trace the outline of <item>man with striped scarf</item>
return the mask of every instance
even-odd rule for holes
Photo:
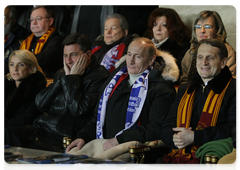
[[[93,152],[98,141],[103,143],[97,148],[103,151],[107,151],[119,145],[133,141],[144,142],[154,140],[161,139],[161,126],[175,98],[176,92],[173,83],[178,79],[179,71],[174,59],[169,63],[164,57],[158,56],[156,58],[156,48],[150,40],[146,38],[140,37],[131,42],[127,52],[126,61],[115,70],[112,73],[100,90],[100,95],[99,102],[96,107],[94,112],[94,116],[90,122],[81,130],[77,133],[77,139],[70,144],[66,150],[67,153],[72,152],[73,149],[76,154],[85,154],[92,156],[89,152]],[[85,148],[90,145],[89,149]],[[93,144],[94,140],[97,142]],[[169,58],[173,58],[171,55]]]
[[[236,79],[232,78],[232,75],[227,66],[226,67],[228,53],[224,43],[214,39],[206,39],[199,42],[195,55],[196,59],[196,66],[197,72],[192,81],[179,87],[176,99],[162,127],[162,141],[173,150],[161,160],[159,159],[160,163],[162,161],[166,163],[200,163],[200,157],[197,156],[198,148],[210,141],[214,141],[231,137],[233,141],[233,146],[235,143],[236,130],[234,130],[236,126]]]
[[[62,59],[63,53],[63,49],[61,44],[63,40],[63,39],[59,34],[57,30],[54,25],[54,21],[55,15],[53,10],[48,6],[37,6],[32,9],[32,11],[29,19],[30,25],[30,27],[32,34],[25,39],[21,44],[19,49],[25,49],[31,51],[36,57],[40,66],[45,74],[47,78],[53,78],[55,74],[63,65]]]

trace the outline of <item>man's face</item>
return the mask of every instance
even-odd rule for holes
[[[202,40],[203,39],[207,39],[214,38],[216,35],[216,30],[214,20],[213,21],[212,17],[210,17],[206,18],[206,19],[202,21],[198,21],[197,24],[198,25],[202,27],[200,29],[200,27],[196,29],[195,27],[195,29],[196,37],[198,41]]]
[[[125,37],[127,35],[127,31],[124,31],[120,25],[120,20],[116,18],[111,18],[107,20],[106,19],[104,30],[104,41],[107,45],[111,44],[115,42],[123,37]]]
[[[70,68],[72,68],[74,64],[77,60],[84,52],[81,49],[80,51],[80,47],[79,44],[71,44],[69,45],[65,45],[64,48],[64,52],[63,56],[66,63],[70,70],[72,69]]]
[[[153,56],[149,57],[145,51],[148,44],[144,44],[146,43],[143,41],[135,40],[130,44],[128,49],[126,62],[127,66],[128,73],[134,75],[144,72],[148,67],[150,65],[152,65],[155,59]]]
[[[30,18],[31,21],[30,26],[31,31],[35,34],[36,37],[40,37],[46,33],[49,29],[53,23],[54,18],[48,18],[46,15],[46,10],[44,8],[40,8],[38,9],[37,9],[33,11],[32,12]]]
[[[205,83],[211,80],[221,72],[221,68],[222,70],[225,66],[227,61],[227,58],[221,60],[219,55],[219,51],[221,51],[216,47],[214,47],[208,44],[202,44],[198,49],[196,63],[197,70],[203,81]]]
[[[8,7],[4,6],[3,6],[1,7],[0,8],[0,36],[4,36],[8,34],[9,34],[10,31],[12,26],[12,19],[10,19],[10,9]]]
[[[167,18],[164,16],[160,16],[162,17],[157,17],[153,27],[152,29],[154,37],[154,39],[158,41],[159,42],[160,42],[166,39],[169,35],[166,25],[167,23]]]

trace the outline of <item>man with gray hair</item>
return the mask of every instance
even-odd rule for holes
[[[16,7],[12,6],[6,6],[4,10],[4,55],[5,61],[4,66],[5,64],[5,70],[4,74],[6,74],[9,72],[8,65],[8,58],[10,55],[14,50],[18,50],[23,40],[30,35],[30,32],[29,32],[24,28],[16,23],[17,15]]]
[[[128,31],[129,27],[126,18],[119,14],[114,14],[108,15],[105,20],[104,31],[104,36],[99,37],[96,41],[93,42],[93,47],[92,52],[97,58],[100,64],[104,66],[109,72],[111,72],[116,68],[116,64],[127,51],[127,48],[131,41],[133,40],[134,36],[132,35],[128,35]]]

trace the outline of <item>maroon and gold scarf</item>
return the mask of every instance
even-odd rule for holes
[[[216,126],[216,124],[220,109],[225,93],[232,79],[231,78],[224,90],[219,94],[214,93],[212,90],[209,93],[204,105],[202,113],[200,119],[196,128],[196,130],[201,130],[205,128],[206,127],[212,126]],[[177,127],[182,127],[189,128],[191,119],[193,106],[195,95],[196,90],[189,94],[187,93],[188,89],[188,87],[179,104],[177,114]],[[179,163],[200,163],[200,158],[195,158],[195,154],[197,150],[200,146],[191,145],[191,153],[185,153],[185,148],[181,149],[173,149],[171,153],[168,154],[163,160],[164,162]]]
[[[56,28],[54,27],[50,28],[42,37],[40,37],[36,45],[34,52],[35,55],[40,53],[44,45],[47,41],[50,35],[54,32]],[[31,45],[31,43],[34,37],[34,33],[33,33],[23,41],[19,49],[25,49],[29,50]]]

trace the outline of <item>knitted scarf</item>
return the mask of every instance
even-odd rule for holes
[[[123,131],[132,127],[135,125],[140,115],[143,105],[145,101],[148,89],[148,76],[151,69],[149,68],[148,68],[141,74],[137,81],[133,84],[129,99],[127,111],[126,109],[126,116],[125,129],[116,134],[116,136],[120,135]],[[98,109],[97,123],[97,127],[96,132],[97,139],[103,139],[103,131],[102,129],[104,125],[105,116],[106,112],[107,104],[109,97],[112,93],[112,91],[116,88],[117,84],[121,84],[119,82],[127,73],[127,67],[124,68],[118,72],[116,74],[109,83],[106,87],[101,97]]]
[[[209,93],[204,105],[202,113],[196,128],[196,130],[202,130],[206,127],[212,126],[216,126],[217,120],[223,99],[226,91],[231,81],[231,78],[227,85],[224,89],[220,94],[215,93],[211,90]],[[188,89],[188,87],[179,104],[177,114],[177,127],[182,127],[189,128],[191,119],[193,106],[195,95],[196,90],[189,94],[187,93]],[[173,149],[172,152],[167,155],[163,160],[164,162],[179,163],[200,163],[200,158],[196,158],[195,154],[197,150],[200,146],[191,145],[191,153],[185,153],[185,148],[181,149]]]
[[[40,37],[36,45],[34,52],[35,55],[40,53],[44,45],[47,41],[50,35],[54,32],[56,28],[54,27],[50,28],[42,37]],[[34,37],[34,33],[33,33],[23,41],[19,49],[25,49],[30,50],[31,43]]]

